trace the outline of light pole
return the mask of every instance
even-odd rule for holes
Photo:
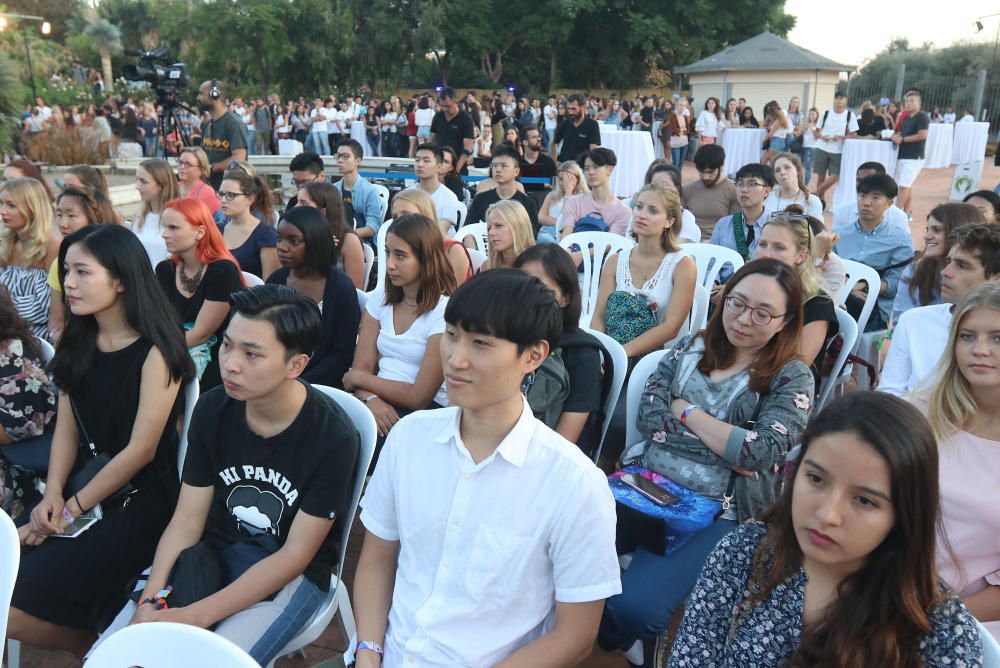
[[[997,58],[997,52],[998,44],[1000,44],[1000,21],[998,21],[997,31],[994,43],[994,47],[990,70],[991,78],[995,74],[995,70]],[[987,18],[1000,17],[1000,13],[999,13],[979,17],[975,23],[977,33],[982,32],[984,27],[982,20]]]
[[[8,25],[8,19],[12,18],[15,19],[41,22],[41,33],[48,36],[51,32],[51,23],[40,16],[4,13],[0,15],[0,31],[4,30]],[[30,83],[32,90],[32,98],[33,104],[37,97],[37,91],[35,85],[31,60],[30,48],[26,32],[22,32]]]

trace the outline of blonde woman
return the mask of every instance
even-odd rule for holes
[[[566,198],[575,195],[590,192],[583,172],[578,163],[570,159],[560,164],[557,170],[555,186],[546,196],[539,211],[538,218],[540,224],[539,239],[556,243],[556,233],[564,202]],[[541,235],[547,235],[544,239]]]
[[[988,281],[973,289],[955,307],[946,349],[935,370],[936,380],[931,390],[911,400],[926,413],[940,445],[939,481],[941,516],[937,563],[939,575],[962,599],[969,612],[979,620],[995,638],[1000,639],[1000,587],[996,575],[1000,570],[1000,546],[994,538],[1000,534],[1000,513],[995,512],[1000,499],[1000,342],[996,336],[1000,326],[1000,283]]]
[[[146,250],[153,267],[170,256],[162,236],[162,229],[160,225],[160,216],[167,202],[178,197],[177,183],[172,169],[167,161],[162,159],[150,159],[142,162],[136,169],[136,186],[143,204],[140,215],[131,225],[131,230],[139,239]]]
[[[35,179],[23,177],[7,181],[0,190],[0,283],[7,287],[12,301],[21,317],[26,321],[34,335],[47,339],[50,292],[47,282],[48,269],[58,254],[60,239],[54,227],[54,211],[45,188]]]
[[[765,141],[769,142],[768,147],[761,160],[761,164],[768,164],[779,153],[786,151],[788,133],[794,130],[785,111],[776,100],[772,100],[764,107],[764,116],[768,129],[768,133]]]
[[[180,197],[187,197],[201,201],[209,208],[211,214],[215,216],[221,206],[219,198],[215,190],[205,182],[211,173],[210,165],[207,155],[201,147],[184,147],[178,157],[178,189]]]
[[[817,267],[812,233],[808,217],[800,213],[790,212],[777,214],[766,222],[762,230],[754,258],[770,258],[779,260],[796,269],[802,282],[804,318],[802,332],[798,340],[798,356],[805,363],[810,365],[818,388],[822,363],[828,343],[839,331],[834,302],[826,291],[824,281]]]
[[[491,205],[487,210],[486,219],[489,243],[488,258],[481,270],[485,271],[501,267],[512,268],[514,261],[521,252],[535,243],[529,216],[524,207],[516,200],[502,200]]]
[[[395,219],[407,214],[418,214],[424,216],[437,223],[436,210],[433,200],[426,192],[418,188],[410,188],[397,193],[393,199],[391,209],[391,218]],[[443,236],[445,254],[454,273],[457,287],[473,276],[473,271],[471,258],[465,246],[458,241]]]

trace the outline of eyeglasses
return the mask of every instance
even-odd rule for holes
[[[768,218],[768,223],[777,218],[781,218],[793,221],[801,221],[805,226],[811,241],[812,233],[812,227],[809,216],[805,214],[795,212],[783,211],[775,211],[770,214]]]
[[[247,194],[242,192],[220,191],[218,194],[221,201],[231,201],[235,200],[239,196],[244,196]]]
[[[240,170],[244,172],[247,176],[253,177],[253,174],[251,174],[247,166],[235,160],[231,160],[226,167],[227,170]]]
[[[735,187],[740,190],[751,190],[760,187],[765,187],[764,183],[753,181],[746,181],[740,180],[735,183]]]
[[[776,315],[762,308],[753,308],[739,297],[733,296],[728,296],[725,300],[726,309],[737,317],[742,315],[749,308],[751,312],[751,319],[754,324],[760,326],[764,326],[768,324],[775,318],[784,317],[785,314]]]
[[[178,167],[180,168],[184,167],[189,168],[198,168],[199,164],[196,162],[190,162],[179,160],[178,163]]]

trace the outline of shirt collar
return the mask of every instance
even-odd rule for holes
[[[879,232],[886,224],[888,217],[888,210],[880,222],[880,223],[870,230],[871,231],[866,230],[861,226],[859,217],[856,218],[855,223],[856,229],[863,234],[871,234],[873,235]]]
[[[480,465],[486,463],[498,454],[514,466],[522,467],[526,460],[530,444],[534,437],[534,432],[536,428],[536,421],[526,399],[522,394],[522,413],[512,429],[496,448],[493,455],[483,460]],[[436,443],[454,443],[457,448],[467,456],[470,456],[461,438],[460,431],[460,424],[462,409],[454,410],[453,418],[444,425],[435,439]]]

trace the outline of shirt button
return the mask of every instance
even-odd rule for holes
[[[465,474],[464,476],[464,480],[469,480],[471,479],[471,475],[469,474]]]

